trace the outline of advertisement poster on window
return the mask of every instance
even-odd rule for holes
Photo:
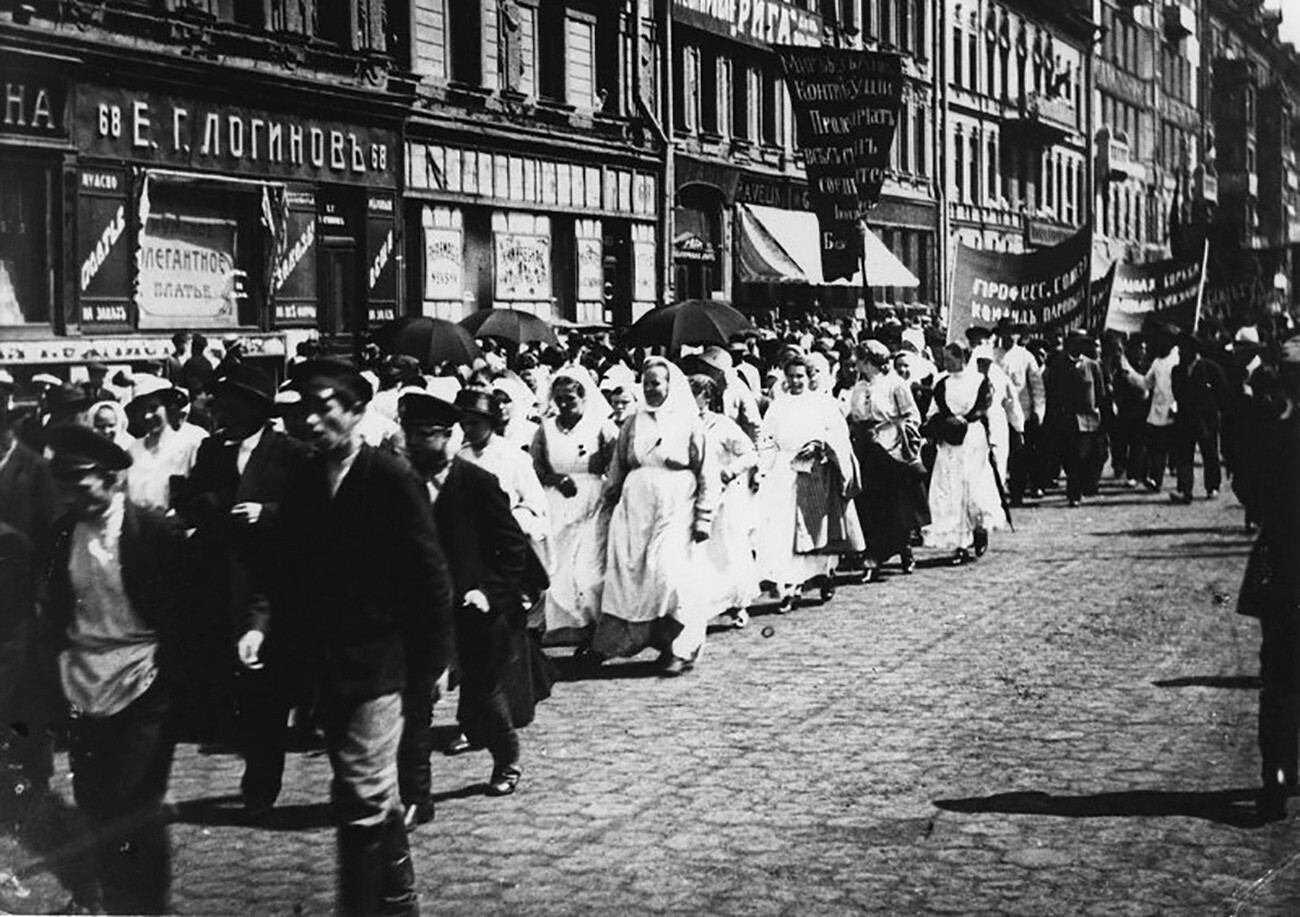
[[[604,280],[602,249],[601,239],[585,238],[577,238],[576,243],[577,271],[577,299],[581,301],[602,301]]]
[[[238,238],[237,223],[232,219],[178,213],[150,212],[139,235],[137,302],[140,328],[235,327],[238,323],[238,302],[245,294],[245,272],[237,267],[236,257]]]
[[[78,277],[77,285],[81,322],[87,324],[124,325],[128,324],[131,286],[131,256],[125,174],[114,170],[84,170],[81,175],[77,225]]]
[[[316,217],[314,212],[288,211],[286,223],[286,244],[276,263],[272,277],[272,284],[275,295],[275,316],[277,324],[290,324],[300,322],[314,323],[317,317],[316,294]]]
[[[460,300],[463,288],[463,232],[457,228],[438,228],[425,226],[424,230],[425,252],[425,277],[424,300]]]
[[[651,241],[638,241],[633,243],[634,267],[634,283],[633,298],[638,301],[652,301],[656,299],[656,276],[657,256],[655,243]]]
[[[367,221],[367,307],[368,321],[372,324],[381,324],[395,318],[397,314],[397,288],[395,251],[395,225],[391,218],[371,215]]]
[[[527,301],[550,300],[552,296],[550,238],[546,235],[514,233],[495,233],[495,299],[502,301]]]

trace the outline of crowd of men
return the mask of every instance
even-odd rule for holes
[[[497,348],[473,367],[430,367],[364,350],[356,361],[311,357],[288,364],[282,384],[241,357],[235,341],[214,361],[197,335],[159,367],[140,365],[109,380],[107,367],[91,366],[85,384],[47,376],[32,411],[15,408],[33,393],[0,368],[0,594],[7,596],[0,631],[0,711],[13,728],[3,743],[6,799],[48,793],[55,735],[66,735],[76,801],[92,833],[100,897],[76,905],[116,913],[165,913],[171,884],[164,807],[175,740],[234,743],[246,761],[240,790],[251,821],[266,815],[279,795],[292,712],[315,720],[335,775],[330,789],[339,825],[339,903],[345,914],[416,913],[418,905],[408,831],[430,817],[431,706],[456,683],[459,687],[457,750],[486,749],[492,758],[488,795],[511,795],[522,777],[519,733],[550,689],[549,663],[526,624],[547,584],[501,476],[471,455],[477,424],[505,429],[501,379],[522,383],[545,413],[547,376],[564,365],[581,366],[598,380],[620,422],[644,354],[603,333],[571,336],[563,347]],[[1003,323],[968,331],[993,463],[1006,509],[1039,500],[1061,480],[1069,507],[1098,495],[1107,460],[1120,486],[1158,491],[1172,466],[1175,503],[1192,501],[1194,451],[1201,450],[1206,497],[1217,497],[1225,473],[1275,559],[1295,549],[1295,505],[1277,502],[1277,456],[1293,456],[1300,351],[1286,326],[1246,327],[1215,339],[1156,324],[1136,336],[1040,335]],[[921,417],[933,414],[941,342],[930,327],[805,319],[767,321],[723,347],[680,357],[694,372],[745,387],[719,405],[754,440],[783,383],[781,369],[793,352],[816,368],[814,384],[850,411],[862,363],[885,356],[910,388]],[[1296,783],[1295,747],[1300,695],[1291,658],[1300,643],[1300,624],[1266,610],[1268,717],[1260,712],[1269,802]],[[1270,578],[1266,607],[1296,610],[1295,576]]]

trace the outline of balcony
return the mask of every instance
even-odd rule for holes
[[[1021,230],[1021,215],[1004,202],[998,205],[983,205],[960,202],[951,202],[950,207],[950,216],[955,221],[985,227],[992,227],[1016,230]]]
[[[1256,199],[1258,198],[1258,173],[1234,172],[1219,176],[1219,185],[1222,196],[1227,197],[1245,196]]]
[[[1204,166],[1198,166],[1194,172],[1193,183],[1193,195],[1198,199],[1204,202],[1214,204],[1218,203],[1219,189],[1218,176],[1212,172],[1208,172]]]
[[[1176,0],[1175,2],[1167,3],[1163,10],[1163,23],[1165,36],[1169,41],[1178,42],[1196,32],[1195,13],[1189,8]]]
[[[1132,158],[1128,137],[1122,131],[1112,134],[1109,128],[1103,128],[1097,134],[1097,177],[1103,181],[1120,182],[1129,179],[1141,180],[1145,178],[1145,168]]]
[[[1021,97],[1017,106],[1006,111],[1003,119],[1004,129],[1018,133],[1027,141],[1046,147],[1064,141],[1076,130],[1077,118],[1075,105],[1066,99],[1037,92],[1030,92]]]

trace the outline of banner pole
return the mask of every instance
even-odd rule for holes
[[[1198,332],[1200,323],[1207,268],[1209,239],[1207,235],[1203,242],[1203,250],[1201,262],[1201,268],[1192,331],[1193,335]]]
[[[860,232],[860,256],[859,260],[862,279],[862,293],[863,297],[865,326],[868,334],[873,333],[874,329],[873,315],[874,311],[874,305],[872,293],[868,276],[865,252],[865,241],[866,229],[865,220],[859,220]]]

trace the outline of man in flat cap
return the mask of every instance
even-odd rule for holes
[[[175,629],[184,600],[179,532],[159,514],[129,501],[122,474],[132,464],[128,452],[84,426],[64,425],[47,432],[54,473],[69,494],[69,513],[56,523],[43,579],[48,600],[43,621],[70,715],[70,759],[75,800],[91,832],[102,906],[108,913],[159,914],[169,911],[170,870],[167,832],[163,810],[174,745],[169,719]]]
[[[524,716],[531,721],[532,697],[525,612],[521,598],[529,544],[495,475],[450,451],[453,427],[463,419],[463,410],[421,390],[408,390],[399,400],[399,412],[411,460],[428,489],[454,585],[454,614],[460,695],[457,719],[469,744],[487,748],[494,759],[487,794],[497,796],[513,794],[521,774],[519,741],[516,733],[518,697],[512,705],[509,689],[526,694]],[[428,794],[428,711],[419,710],[404,739],[403,792],[409,804],[422,805]],[[432,695],[424,689],[412,699],[418,704]]]
[[[19,441],[14,429],[12,409],[15,381],[9,371],[0,369],[0,723],[5,726],[0,742],[0,775],[8,774],[18,778],[0,785],[0,812],[22,816],[10,807],[45,795],[53,769],[53,745],[46,727],[49,713],[37,670],[32,664],[37,626],[37,553],[61,508],[49,464],[42,454]]]
[[[288,586],[281,601],[271,603],[267,622],[243,635],[237,648],[242,662],[251,669],[260,666],[264,641],[288,639],[320,689],[320,713],[334,778],[331,790],[338,830],[340,912],[350,915],[417,913],[418,899],[397,779],[398,749],[403,730],[402,694],[410,682],[445,669],[450,659],[452,585],[426,493],[404,461],[362,442],[358,428],[372,393],[371,385],[352,366],[328,359],[300,363],[294,370],[303,430],[314,454],[301,473],[289,477],[281,500],[276,531],[275,568]]]
[[[196,594],[196,614],[191,639],[201,696],[192,697],[195,716],[215,731],[201,738],[220,742],[233,734],[247,765],[241,784],[246,812],[256,819],[271,809],[281,789],[287,712],[291,702],[291,641],[271,640],[262,654],[265,668],[234,677],[229,647],[266,609],[254,596],[275,602],[284,586],[266,560],[273,555],[276,516],[287,481],[303,467],[307,458],[306,448],[268,423],[274,408],[274,380],[252,364],[233,363],[212,382],[212,410],[218,426],[214,434],[200,445],[194,467],[176,504],[187,524],[197,529],[191,542],[202,579]],[[264,591],[255,594],[254,582]]]

